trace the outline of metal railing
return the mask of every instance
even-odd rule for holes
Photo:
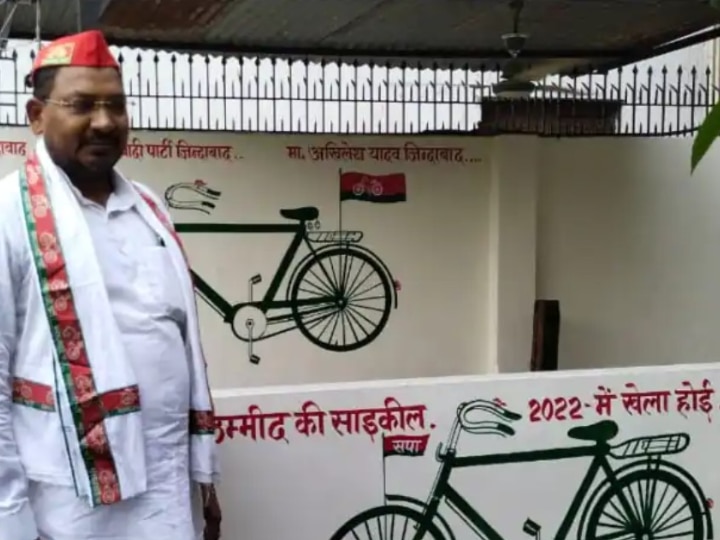
[[[556,77],[546,81],[574,90],[571,98],[552,91],[536,91],[530,100],[499,101],[488,87],[499,80],[499,71],[492,66],[470,67],[464,64],[441,69],[431,65],[408,65],[397,67],[326,61],[264,59],[175,54],[170,52],[123,49],[115,51],[120,60],[131,105],[132,124],[135,129],[310,133],[354,133],[401,134],[433,132],[482,133],[514,132],[569,136],[599,135],[636,136],[672,136],[692,134],[720,94],[714,75],[709,68],[636,66],[596,75]],[[23,84],[34,54],[29,46],[4,52],[0,58],[0,125],[25,125],[24,105],[30,94]]]

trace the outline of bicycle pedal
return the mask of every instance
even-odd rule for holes
[[[523,526],[523,532],[537,540],[541,539],[540,538],[540,534],[541,526],[529,518],[527,518]]]
[[[254,354],[251,354],[249,358],[249,361],[254,365],[258,365],[260,362],[260,357]]]

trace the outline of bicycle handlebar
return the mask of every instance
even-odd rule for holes
[[[457,416],[460,425],[462,429],[470,433],[477,434],[495,434],[503,436],[511,436],[515,434],[515,430],[505,423],[489,420],[474,420],[468,416],[477,412],[484,413],[488,413],[506,422],[513,422],[520,419],[521,415],[510,410],[496,402],[480,399],[469,402],[463,403],[458,407]]]
[[[170,185],[165,191],[166,199],[173,200],[173,196],[176,191],[185,190],[194,192],[206,197],[215,199],[220,198],[221,192],[208,187],[204,182],[183,182]]]

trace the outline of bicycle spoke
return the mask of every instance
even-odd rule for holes
[[[661,533],[687,522],[692,521],[693,517],[692,515],[689,516],[670,525],[668,525],[652,530],[654,537],[659,533]],[[679,533],[673,536],[681,536],[687,533]],[[673,537],[672,535],[669,537]]]
[[[368,539],[371,540],[372,540],[371,532],[370,531],[369,525],[366,521],[366,523],[364,523],[367,534]]]
[[[330,296],[334,296],[336,292],[332,288],[332,281],[329,287],[321,276],[317,275],[316,271],[311,269],[308,273],[309,274],[316,278],[321,285],[322,290],[324,290],[326,294],[329,294]]]
[[[363,269],[368,266],[366,262],[362,260],[362,263],[355,274],[355,275],[345,291],[344,292],[345,297],[351,297],[352,293],[355,289],[357,285],[358,280],[362,274]],[[372,275],[372,268],[371,273]]]
[[[625,511],[621,508],[619,508],[617,504],[610,499],[609,505],[618,515],[618,519],[620,523],[622,523],[624,527],[628,528],[631,524],[631,519],[627,516]],[[609,515],[605,512],[603,512],[603,515]]]
[[[354,338],[355,338],[355,341],[359,341],[359,338],[351,321],[347,311],[343,310],[341,313],[343,317],[343,320],[347,320],[348,322],[348,326],[349,326]],[[343,330],[343,344],[346,344],[347,342],[345,335],[345,333]],[[345,329],[345,325],[343,325],[343,329]]]
[[[358,328],[362,331],[366,337],[375,325],[375,322],[370,319],[359,313],[352,307],[348,306],[346,310],[348,315],[356,324]],[[367,324],[363,326],[363,321],[359,319],[363,319]],[[370,331],[365,327],[369,325]]]
[[[333,317],[337,317],[340,313],[336,311],[335,312],[322,314],[304,321],[306,328],[311,329],[315,328],[324,321],[329,319],[331,322],[333,319]]]
[[[603,510],[598,521],[597,526],[603,529],[609,529],[610,531],[603,534],[596,534],[594,540],[635,540],[635,534],[631,526],[632,520],[622,508],[614,500],[608,500],[607,505]]]
[[[366,335],[370,332],[367,332],[360,322],[357,317],[359,317],[366,321],[370,326],[371,328],[375,326],[375,322],[370,319],[361,313],[353,306],[348,305],[347,307],[348,315],[352,316],[355,321],[362,330]]]
[[[330,272],[333,280],[332,282],[336,290],[336,291],[340,292],[341,280],[340,273],[339,275],[340,269],[339,268],[337,273],[332,259],[329,259]]]
[[[352,268],[353,262],[353,258],[348,256],[345,252],[342,256],[342,263],[341,268],[342,268],[340,285],[340,292],[343,296],[347,290],[347,278]]]
[[[595,540],[635,540],[636,538],[635,533],[624,530],[625,531],[619,531],[601,535],[595,537]]]
[[[359,288],[363,286],[365,282],[369,280],[374,274],[374,273],[371,268],[370,270],[364,278],[354,286],[351,290],[346,293],[346,297],[348,298],[352,298],[356,293]]]
[[[693,529],[689,529],[681,533],[669,535],[657,535],[653,534],[652,536],[653,540],[660,540],[681,539],[692,538],[693,534]]]
[[[636,501],[633,491],[634,484],[632,484],[623,489],[623,493],[627,493],[626,497],[627,503],[632,514],[633,515],[627,516],[631,523],[635,523],[640,524],[642,520],[642,513],[640,509],[642,508],[641,502]]]
[[[666,484],[657,506],[656,507],[652,515],[652,518],[650,522],[652,528],[653,524],[655,523],[659,513],[668,491],[670,488],[670,486]]]
[[[374,300],[384,300],[387,298],[383,295],[379,295],[377,296],[371,296],[359,299],[353,298],[352,300],[352,304],[356,304],[359,302],[364,302]]]
[[[607,523],[601,521],[597,523],[601,527],[602,527],[613,530],[617,530],[618,532],[622,532],[623,534],[627,532],[625,525],[619,526],[615,524]]]
[[[332,328],[329,334],[329,340],[331,340],[335,332],[340,316],[340,312],[335,312],[329,317],[325,325],[323,326],[318,335],[318,338],[322,337],[327,329],[332,323]],[[309,330],[312,330],[313,327],[310,327]]]
[[[681,520],[675,524],[669,525],[667,524],[671,521],[679,514],[685,510],[689,510],[689,508],[685,503],[676,510],[655,527],[652,528],[653,531],[659,532],[675,526],[679,524],[688,519],[692,519],[692,515],[684,520]]]
[[[384,312],[384,309],[371,306],[357,305],[354,301],[352,304],[348,304],[348,308],[354,308],[355,310],[360,309],[379,312],[381,313]]]
[[[336,325],[340,314],[336,311],[327,317],[327,320],[323,327],[320,330],[319,335],[323,335],[324,333],[334,320]],[[312,325],[307,328],[311,330],[317,326],[317,324]],[[330,335],[332,336],[334,330],[331,330]]]
[[[654,499],[657,486],[657,481],[655,477],[649,478],[646,483],[648,488],[646,496],[645,502],[642,513],[642,524],[646,526],[650,526],[653,520],[652,515],[653,511],[652,507],[652,503]]]
[[[376,520],[378,524],[378,528],[380,533],[380,536],[378,540],[385,540],[385,535],[383,531],[383,530],[387,528],[385,527],[381,524],[380,518],[379,516]],[[387,516],[383,516],[384,519]]]
[[[335,269],[336,263],[334,263],[332,257],[328,257],[328,258],[320,260],[319,265],[321,270],[327,277],[336,294],[340,294],[340,284],[338,281],[338,277]],[[330,273],[325,267],[326,263],[330,268]]]
[[[656,520],[651,523],[651,529],[653,529],[660,523],[664,522],[665,517],[668,512],[677,498],[680,494],[676,491],[674,495],[663,512],[658,515]]]
[[[352,540],[410,540],[412,539],[419,524],[415,520],[405,516],[391,514],[378,516],[373,519],[363,522],[361,527],[359,526],[347,533],[351,536]]]
[[[334,304],[326,305],[323,306],[306,308],[299,312],[302,317],[314,315],[324,312],[339,312]]]
[[[600,518],[605,517],[609,519],[615,523],[605,523],[599,522],[599,524],[609,528],[616,528],[620,527],[624,529],[628,528],[630,524],[625,520],[620,517],[615,516],[611,515],[605,510]]]
[[[407,531],[410,521],[409,519],[406,519],[404,523],[401,539],[403,539],[405,538],[405,534]]]
[[[316,291],[307,290],[302,287],[301,288],[305,293],[323,296],[334,296],[334,292],[321,282],[317,283],[308,279],[310,276],[303,280],[303,284],[307,286],[313,287]]]
[[[354,291],[352,294],[348,294],[347,297],[349,300],[352,299],[356,299],[357,296],[363,295],[378,288],[378,287],[382,287],[382,283],[375,283],[375,284],[365,288],[361,291],[357,292]],[[369,274],[368,277],[369,278],[372,274]]]

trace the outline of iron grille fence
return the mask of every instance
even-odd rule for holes
[[[554,83],[574,92],[570,96],[551,90],[538,90],[528,99],[498,99],[488,87],[499,80],[499,70],[492,66],[451,65],[443,69],[429,63],[397,67],[301,59],[290,61],[270,58],[223,57],[130,49],[114,50],[121,63],[130,104],[131,121],[134,129],[310,133],[366,133],[389,134],[433,133],[534,133],[559,136],[615,135],[620,136],[680,136],[692,133],[720,94],[715,75],[709,67],[658,67],[650,63],[600,74],[548,78],[540,83]],[[0,125],[16,126],[26,124],[24,105],[30,95],[23,82],[35,52],[30,45],[22,45],[0,54]]]

